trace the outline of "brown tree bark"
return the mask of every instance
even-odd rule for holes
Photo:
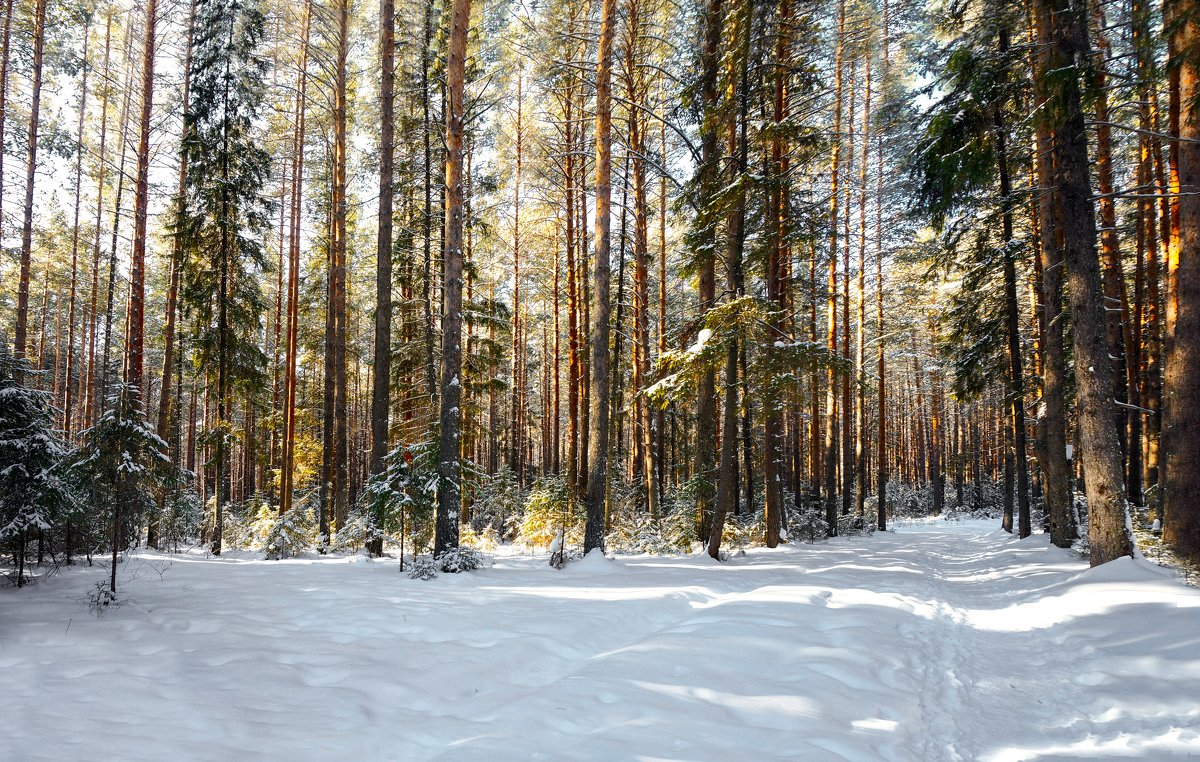
[[[631,102],[635,104],[629,112],[629,144],[633,191],[634,308],[633,312],[634,340],[632,385],[634,396],[635,434],[642,487],[649,516],[657,518],[660,512],[655,476],[657,455],[654,438],[654,415],[648,400],[640,393],[649,378],[651,349],[649,326],[649,279],[648,202],[646,160],[647,144],[646,137],[647,129],[645,111],[648,107],[648,83],[641,69],[645,41],[648,32],[644,10],[639,0],[630,0],[626,13],[625,71],[626,87]]]
[[[608,463],[610,374],[609,357],[611,178],[611,106],[612,51],[616,20],[616,0],[602,0],[596,87],[596,175],[594,280],[595,298],[592,332],[591,406],[589,448],[590,469],[586,499],[587,517],[585,529],[584,552],[604,548],[603,533],[607,503],[607,467]]]
[[[164,351],[159,403],[156,429],[160,437],[167,438],[172,425],[172,396],[169,392],[173,385],[172,378],[175,367],[175,346],[178,293],[183,253],[183,237],[177,233],[173,241],[164,323]],[[192,61],[192,47],[194,32],[195,0],[193,0],[189,12],[181,103],[182,113],[187,114],[190,103],[190,76]],[[181,148],[177,188],[177,198],[182,202],[186,186],[188,167],[188,153]]]
[[[718,113],[720,49],[723,29],[723,0],[708,0],[704,11],[702,48],[700,57],[701,77],[701,97],[704,121],[701,132],[700,186],[706,199],[717,190],[720,179],[720,118]],[[710,369],[702,373],[697,389],[696,436],[695,466],[697,475],[702,479],[697,504],[699,537],[708,538],[714,505],[715,491],[714,447],[717,437],[716,414],[716,373]],[[716,230],[706,231],[705,251],[698,253],[698,315],[700,319],[715,305],[715,268]]]
[[[348,62],[350,39],[349,21],[350,17],[349,0],[338,0],[334,9],[337,24],[333,94],[333,125],[331,236],[329,278],[330,302],[328,306],[332,324],[330,348],[332,379],[332,428],[331,442],[332,448],[329,473],[328,533],[332,535],[345,523],[348,510],[348,481],[349,411],[347,393],[347,344],[348,340],[347,283],[347,233],[349,209],[347,195],[347,108]]]
[[[371,412],[371,437],[370,470],[372,474],[381,474],[388,443],[390,392],[392,295],[392,230],[394,169],[395,9],[394,0],[380,0],[380,147],[379,204],[377,220],[376,273],[376,303],[374,327],[374,358]],[[367,548],[373,556],[382,556],[383,538],[371,538]],[[376,514],[376,523],[380,524],[383,516]]]
[[[630,155],[627,151],[622,171],[617,175],[621,180],[620,223],[617,239],[617,259],[615,317],[610,326],[611,346],[609,363],[610,371],[610,402],[609,411],[610,439],[610,451],[619,472],[622,458],[627,453],[629,457],[627,472],[629,479],[636,482],[639,478],[641,461],[640,440],[636,434],[637,422],[636,407],[631,417],[634,431],[630,447],[626,450],[624,443],[626,412],[624,408],[625,376],[622,360],[624,334],[626,277],[628,228]],[[606,533],[611,529],[611,516],[606,513],[605,526]],[[637,357],[635,340],[632,355],[633,364]]]
[[[306,0],[303,10],[303,28],[297,75],[292,138],[292,152],[289,213],[288,294],[285,365],[284,414],[284,431],[280,481],[279,514],[286,513],[292,507],[296,428],[297,362],[301,208],[303,197],[303,177],[307,86],[308,78],[307,74],[312,11],[311,0]]]
[[[1038,426],[1040,437],[1038,452],[1044,483],[1044,504],[1049,520],[1051,541],[1061,547],[1069,547],[1076,537],[1066,439],[1064,330],[1062,309],[1063,261],[1061,222],[1056,216],[1055,183],[1049,120],[1043,118],[1034,121],[1036,178],[1038,186],[1037,218],[1040,245],[1038,249],[1042,300],[1040,346],[1042,353],[1042,398],[1039,410]],[[1035,72],[1050,71],[1046,59],[1050,37],[1049,14],[1043,3],[1031,2],[1030,7],[1038,45],[1031,53],[1032,67]],[[1050,96],[1049,84],[1045,76],[1033,76],[1034,106],[1038,113],[1044,112]]]
[[[145,9],[144,38],[142,58],[142,98],[139,125],[139,139],[137,149],[133,242],[130,269],[130,286],[126,332],[126,361],[125,384],[141,399],[143,381],[145,274],[147,223],[149,196],[149,149],[153,103],[157,10],[157,0],[147,0]]]
[[[658,351],[660,356],[666,351],[667,297],[667,231],[666,223],[668,195],[666,170],[667,162],[665,103],[660,105],[659,154],[660,165],[659,178],[659,236],[658,329]],[[664,497],[667,477],[665,413],[665,409],[661,407],[656,411],[658,482],[657,489],[660,505]],[[660,90],[660,102],[664,96]]]
[[[886,491],[888,472],[886,444],[887,438],[887,381],[885,356],[883,264],[884,252],[882,240],[883,222],[882,215],[883,183],[883,136],[879,135],[877,145],[876,265],[877,294],[876,299],[878,395],[878,421],[876,469],[877,515],[877,527],[881,532],[887,529],[887,498]],[[884,0],[882,20],[882,80],[887,83],[890,73],[889,2]],[[961,506],[961,479],[959,479],[959,502]],[[955,418],[957,424],[957,406]]]
[[[1098,195],[1097,203],[1100,223],[1099,237],[1103,284],[1107,319],[1106,326],[1113,371],[1114,416],[1128,468],[1130,441],[1127,435],[1131,410],[1124,406],[1128,404],[1125,334],[1128,330],[1128,302],[1116,218],[1111,130],[1108,100],[1108,63],[1111,56],[1111,49],[1105,29],[1106,21],[1103,5],[1097,2],[1092,4],[1092,13],[1097,29],[1095,34],[1097,58],[1092,67],[1092,87],[1095,95],[1096,139],[1096,171]],[[1136,503],[1140,498],[1135,498],[1127,483],[1130,499]]]
[[[9,68],[11,53],[11,31],[14,6],[14,0],[6,0],[3,25],[2,38],[3,52],[0,56],[0,146],[4,145],[5,130],[7,119],[8,101],[7,97]],[[3,236],[4,161],[3,150],[0,150],[0,236]]]
[[[579,488],[580,437],[579,432],[581,369],[580,365],[579,300],[576,254],[577,236],[575,230],[576,206],[575,202],[574,133],[573,111],[574,94],[572,86],[566,94],[564,113],[564,143],[566,155],[564,159],[565,205],[565,242],[568,308],[568,436],[567,483],[572,495],[576,494]]]
[[[944,508],[944,490],[945,482],[943,464],[944,437],[942,425],[944,405],[943,383],[939,366],[935,365],[930,374],[930,404],[929,427],[929,481],[932,494],[932,510],[934,515],[940,515]]]
[[[1081,9],[1071,8],[1066,0],[1035,0],[1044,18],[1051,19],[1041,62],[1045,65],[1034,76],[1048,81],[1049,107],[1044,117],[1049,121],[1056,201],[1062,213],[1060,236],[1069,285],[1077,391],[1077,404],[1084,476],[1089,508],[1089,540],[1092,565],[1098,565],[1133,552],[1127,524],[1125,493],[1119,442],[1112,412],[1112,385],[1100,269],[1096,245],[1096,228],[1089,181],[1089,159],[1078,73],[1063,76],[1087,53],[1086,19]]]
[[[98,314],[98,299],[100,286],[101,234],[107,164],[107,136],[109,99],[111,90],[111,36],[114,14],[110,12],[106,19],[104,62],[102,69],[101,109],[99,146],[97,150],[97,196],[94,223],[92,274],[87,324],[87,359],[85,372],[81,384],[80,394],[83,398],[80,420],[80,428],[86,428],[91,425],[95,401],[95,375],[96,341]]]
[[[461,507],[461,463],[460,459],[462,291],[464,210],[463,205],[463,138],[465,123],[464,86],[466,49],[472,0],[452,0],[446,67],[446,136],[444,288],[445,300],[440,406],[439,470],[434,546],[435,555],[458,546],[458,518]]]
[[[1170,247],[1167,265],[1169,287],[1166,304],[1167,349],[1164,388],[1164,449],[1166,454],[1163,497],[1164,513],[1164,540],[1183,558],[1200,563],[1200,448],[1195,441],[1195,432],[1200,430],[1200,104],[1200,9],[1196,0],[1171,0],[1165,9],[1170,59],[1170,144],[1171,170]]]
[[[1139,304],[1138,350],[1140,388],[1138,405],[1150,411],[1141,421],[1144,438],[1139,444],[1142,470],[1139,487],[1153,492],[1158,482],[1158,457],[1162,392],[1161,264],[1159,246],[1159,209],[1155,201],[1155,166],[1159,151],[1153,135],[1157,130],[1153,116],[1154,90],[1157,86],[1158,71],[1154,59],[1154,44],[1150,30],[1150,11],[1145,0],[1136,0],[1131,7],[1130,21],[1137,80],[1139,155],[1137,170],[1137,238],[1140,243],[1139,274],[1143,276],[1139,282]]]
[[[279,207],[278,238],[276,242],[275,305],[271,346],[271,398],[267,439],[266,456],[258,465],[258,480],[267,487],[267,500],[273,502],[278,512],[278,483],[268,475],[281,469],[281,400],[284,369],[283,353],[286,294],[286,264],[287,216],[291,171],[290,162],[291,158],[282,140],[277,159],[279,170]],[[274,34],[279,37],[284,19],[282,13],[276,20]],[[271,87],[278,86],[280,67],[272,73]]]
[[[75,398],[72,376],[76,373],[75,352],[75,317],[76,313],[81,200],[84,145],[84,128],[87,112],[87,104],[91,19],[89,15],[83,31],[83,62],[80,87],[80,110],[77,132],[77,144],[75,170],[74,208],[71,251],[71,275],[67,322],[66,366],[64,373],[63,413],[62,424],[65,439],[71,439],[73,407]]]
[[[854,367],[856,384],[855,403],[854,476],[856,485],[855,492],[855,512],[858,517],[864,516],[866,495],[868,490],[867,467],[866,377],[865,372],[866,275],[868,170],[869,162],[872,99],[871,32],[868,19],[867,37],[862,54],[865,73],[864,82],[864,109],[862,119],[861,144],[862,149],[859,170],[859,237],[856,294],[857,316]]]
[[[1009,423],[1015,481],[1014,485],[1017,508],[1018,537],[1028,537],[1032,532],[1029,490],[1024,400],[1024,374],[1021,349],[1015,261],[1011,179],[1008,162],[1008,128],[1002,108],[997,106],[994,111],[997,145],[997,160],[1002,208],[1002,242],[1004,249],[1003,275],[1004,279],[1007,345],[1009,364],[1008,390],[1010,414]],[[1009,51],[1009,35],[1007,29],[999,31],[999,54],[1006,59]],[[1011,518],[1009,514],[1007,530],[1012,531]]]
[[[431,100],[434,96],[431,87],[430,65],[434,27],[433,23],[434,0],[423,0],[423,32],[421,52],[421,93],[424,188],[424,209],[422,219],[423,263],[422,294],[423,319],[422,328],[425,375],[428,395],[431,401],[436,400],[438,392],[434,350],[433,271],[432,241],[433,237],[433,180],[434,174],[432,144]]]
[[[588,193],[586,160],[582,159],[588,145],[587,122],[584,116],[586,109],[586,98],[585,91],[581,86],[580,93],[577,151],[581,158],[578,164],[578,194],[577,234],[579,238],[577,249],[579,260],[576,274],[580,308],[580,368],[579,385],[581,422],[579,428],[580,441],[579,462],[580,495],[586,495],[590,470],[589,466],[591,422],[591,363],[587,350],[587,342],[594,339],[584,337],[584,332],[591,328],[591,290],[589,286],[588,269],[591,258],[589,254],[587,198]]]
[[[511,322],[511,379],[509,465],[519,484],[523,483],[521,413],[523,387],[520,381],[522,370],[522,358],[526,349],[521,332],[521,273],[520,262],[522,241],[521,236],[521,190],[523,150],[523,64],[518,64],[515,139],[515,170],[513,196],[513,263],[512,267],[513,285],[513,298]]]
[[[16,322],[14,336],[14,358],[19,361],[26,357],[27,348],[28,312],[33,220],[33,203],[36,175],[45,38],[45,24],[47,0],[35,0],[33,23],[33,49],[31,101],[27,142],[26,179],[20,257]],[[20,383],[23,376],[23,368],[19,363],[14,370],[14,378]]]
[[[553,368],[552,372],[553,384],[552,423],[553,430],[551,439],[552,455],[550,466],[550,474],[561,474],[562,443],[561,438],[561,293],[560,287],[561,275],[561,267],[558,248],[559,230],[556,222],[556,237],[554,253],[553,296]]]
[[[770,170],[774,180],[769,197],[767,226],[770,239],[766,277],[768,301],[779,314],[769,321],[770,332],[767,343],[767,353],[773,353],[776,340],[787,340],[784,330],[784,313],[787,307],[786,267],[792,253],[787,239],[790,225],[787,178],[789,169],[788,149],[783,131],[789,116],[789,76],[791,72],[792,10],[790,0],[779,0],[773,81],[772,120],[775,128],[770,147]],[[765,521],[767,546],[774,547],[780,542],[784,509],[783,485],[786,469],[782,408],[782,401],[772,389],[764,399]]]
[[[856,153],[857,77],[857,57],[851,56],[848,63],[850,73],[847,84],[848,106],[846,116],[846,151],[844,175],[844,193],[842,201],[842,226],[841,255],[842,259],[841,326],[841,357],[848,370],[840,375],[841,393],[840,411],[841,425],[839,468],[842,515],[849,515],[854,499],[853,493],[855,488],[854,441],[855,428],[852,386],[854,360],[851,348],[851,264],[853,243],[851,235],[852,181]]]
[[[721,128],[726,132],[726,156],[728,171],[724,176],[729,196],[725,210],[725,246],[726,290],[731,297],[737,297],[741,288],[741,271],[745,234],[746,211],[743,184],[746,169],[744,147],[739,139],[742,115],[739,93],[742,76],[741,63],[745,60],[749,42],[747,23],[748,3],[734,1],[729,13],[732,22],[726,33],[726,44],[731,48],[727,55],[726,96],[721,113],[722,121]],[[724,369],[722,419],[717,477],[717,496],[707,539],[707,553],[719,561],[726,516],[735,513],[738,497],[738,343],[734,338],[728,342]],[[699,447],[710,447],[702,440],[697,443]],[[774,544],[778,543],[778,532],[776,528]]]
[[[834,81],[834,115],[831,162],[829,233],[829,266],[827,290],[827,347],[830,355],[837,355],[837,327],[838,323],[837,274],[838,237],[841,160],[841,138],[843,103],[843,64],[846,14],[846,0],[838,0],[838,28],[835,46]],[[825,511],[830,535],[836,535],[837,515],[837,464],[838,458],[837,373],[832,365],[828,368],[824,436],[824,462],[823,466]]]

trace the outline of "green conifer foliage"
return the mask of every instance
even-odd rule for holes
[[[70,450],[53,428],[53,410],[48,393],[28,388],[16,379],[23,361],[14,359],[5,343],[0,342],[0,543],[10,547],[17,559],[16,582],[19,586],[25,583],[24,566],[26,546],[30,530],[49,530],[71,504],[69,487],[59,466]]]
[[[191,103],[185,118],[183,145],[189,169],[183,197],[179,200],[176,224],[183,243],[182,300],[188,313],[198,326],[195,361],[212,375],[208,393],[217,406],[215,459],[217,497],[212,538],[213,552],[220,554],[223,505],[229,500],[230,470],[228,460],[233,431],[231,409],[235,392],[251,392],[261,386],[267,358],[258,339],[267,305],[260,283],[270,264],[263,242],[270,225],[271,204],[262,190],[270,177],[270,156],[262,147],[256,124],[265,89],[266,61],[257,53],[264,34],[264,17],[256,3],[239,0],[203,0],[196,5],[196,35],[190,84]]]

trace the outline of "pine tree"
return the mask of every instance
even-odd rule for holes
[[[1097,565],[1132,553],[1132,539],[1129,532],[1124,480],[1116,424],[1111,412],[1111,373],[1092,194],[1089,183],[1089,154],[1083,109],[1079,67],[1087,48],[1085,9],[1061,0],[1034,0],[1042,18],[1049,19],[1045,50],[1034,78],[1047,80],[1049,100],[1041,117],[1049,123],[1054,199],[1060,210],[1062,225],[1060,236],[1067,273],[1072,322],[1082,463],[1089,508],[1090,563]]]
[[[1167,301],[1167,332],[1168,348],[1165,381],[1166,488],[1164,495],[1164,538],[1181,555],[1194,562],[1200,560],[1200,451],[1194,434],[1200,414],[1200,359],[1196,345],[1200,338],[1200,195],[1200,91],[1200,11],[1195,0],[1176,0],[1170,3],[1171,96],[1172,132],[1179,138],[1171,147],[1174,200],[1171,218],[1171,254],[1169,260],[1170,289]]]
[[[387,451],[390,407],[391,364],[392,279],[394,168],[395,9],[394,0],[380,0],[380,49],[381,69],[380,100],[381,122],[380,145],[379,204],[377,229],[376,268],[376,300],[374,366],[371,415],[371,472],[376,475],[384,468],[383,457]],[[370,545],[370,552],[377,556],[382,554],[382,540]]]
[[[125,383],[141,395],[144,372],[144,336],[146,253],[149,195],[150,134],[153,104],[156,43],[157,0],[147,0],[143,33],[142,78],[142,97],[139,122],[139,138],[136,151],[136,173],[133,241],[130,266],[130,286],[127,310],[125,368]]]
[[[719,210],[710,202],[720,190],[721,174],[719,87],[720,48],[724,25],[723,0],[707,0],[704,6],[701,24],[702,36],[698,59],[700,74],[697,85],[701,126],[701,143],[699,161],[693,181],[694,206],[698,211],[689,235],[697,272],[697,291],[699,314],[701,318],[715,305],[715,263],[717,256],[717,217]],[[705,371],[697,391],[695,440],[696,444],[696,471],[699,478],[697,494],[698,536],[707,540],[714,508],[715,490],[715,469],[713,444],[717,438],[716,403],[716,369]]]
[[[458,519],[461,508],[462,482],[461,448],[462,414],[461,410],[463,245],[464,217],[463,139],[466,115],[464,103],[464,84],[467,40],[471,10],[471,0],[453,0],[446,68],[447,80],[446,138],[446,193],[445,197],[446,235],[444,274],[445,304],[444,337],[441,379],[437,506],[434,549],[436,556],[458,547]]]
[[[284,371],[283,412],[283,444],[281,456],[279,512],[284,514],[291,508],[295,481],[295,446],[297,434],[297,373],[299,330],[299,276],[301,252],[301,209],[303,200],[304,156],[306,128],[308,73],[312,12],[312,0],[304,0],[301,42],[298,57],[291,130],[290,196],[289,200],[287,306]]]
[[[3,150],[6,120],[8,109],[8,82],[9,78],[12,42],[12,23],[14,7],[14,0],[5,0],[5,9],[3,19],[3,30],[0,34],[0,44],[3,48],[3,52],[0,56],[0,235],[3,235],[4,161],[4,154]]]
[[[15,357],[22,360],[26,357],[28,341],[28,310],[32,247],[35,182],[38,159],[41,95],[43,76],[47,0],[35,0],[33,8],[33,68],[31,102],[27,142],[26,176],[18,287],[18,297],[15,330]],[[20,365],[13,369],[19,379],[24,370]]]
[[[615,0],[603,0],[597,70],[596,121],[596,190],[594,274],[595,298],[592,332],[591,425],[587,500],[587,520],[584,544],[585,552],[603,548],[604,519],[607,508],[608,485],[610,364],[610,300],[609,296],[610,276],[611,169],[612,142],[611,137],[611,108],[612,50],[616,19]]]

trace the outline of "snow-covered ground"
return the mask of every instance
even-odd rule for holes
[[[1200,593],[1145,562],[1121,560],[1095,570],[1037,536],[1018,542],[990,525],[937,523],[903,528],[899,533],[758,551],[720,565],[704,557],[587,559],[555,572],[542,558],[504,557],[490,570],[421,582],[398,573],[396,562],[330,557],[277,562],[138,554],[121,567],[126,605],[97,618],[88,613],[85,594],[104,569],[72,570],[34,588],[0,590],[1,760],[341,759],[436,760],[1037,760],[1135,756],[1152,759],[1200,754]]]

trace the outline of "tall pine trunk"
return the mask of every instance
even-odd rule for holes
[[[1166,320],[1167,332],[1166,372],[1164,381],[1165,439],[1164,539],[1179,555],[1193,562],[1200,562],[1200,449],[1194,437],[1200,429],[1200,104],[1200,9],[1198,0],[1171,0],[1166,7],[1171,62],[1169,131],[1177,138],[1170,145],[1172,205],[1170,211],[1170,240]]]
[[[887,396],[884,324],[883,235],[882,203],[883,195],[883,134],[877,136],[876,251],[876,274],[877,292],[876,299],[878,398],[878,420],[876,470],[877,514],[877,528],[883,532],[887,526],[887,510],[886,489],[888,477],[887,450]],[[889,2],[884,0],[882,24],[882,80],[887,83],[890,73]],[[958,503],[961,507],[961,477],[956,481],[959,486]],[[956,405],[955,414],[955,435],[957,443],[957,428],[958,414]],[[957,471],[961,475],[961,466]]]
[[[865,512],[865,500],[868,489],[867,476],[867,441],[865,356],[866,290],[867,208],[867,196],[872,97],[872,77],[870,31],[868,27],[863,59],[865,74],[864,110],[862,120],[861,142],[862,146],[859,170],[859,242],[856,293],[857,316],[854,367],[856,384],[855,405],[854,477],[856,485],[855,494],[855,514],[861,518]]]
[[[172,376],[176,367],[176,324],[178,309],[178,300],[183,251],[183,237],[177,231],[173,238],[164,320],[164,350],[156,432],[165,440],[170,441],[170,431],[173,427],[172,418]],[[193,0],[189,13],[181,104],[182,113],[186,114],[189,108],[190,82],[194,28],[195,4]],[[181,147],[177,189],[177,202],[182,205],[186,187],[188,168],[188,154]],[[158,523],[157,518],[149,523],[147,543],[152,547],[158,547]],[[159,505],[160,514],[163,507],[163,500],[160,496]]]
[[[1154,57],[1155,41],[1151,38],[1149,6],[1145,0],[1135,0],[1131,7],[1130,22],[1135,58],[1138,121],[1137,210],[1136,223],[1139,252],[1135,301],[1139,319],[1137,329],[1139,398],[1138,404],[1150,412],[1140,421],[1143,439],[1138,442],[1141,471],[1138,481],[1139,493],[1146,490],[1153,494],[1158,481],[1158,458],[1162,388],[1161,368],[1162,335],[1160,297],[1161,270],[1158,207],[1153,196],[1158,189],[1155,180],[1155,167],[1159,152],[1155,132],[1154,106],[1158,75]],[[1143,498],[1144,494],[1136,494],[1131,499]]]
[[[149,184],[150,138],[154,83],[157,0],[147,0],[145,11],[145,22],[142,61],[142,98],[139,125],[139,138],[136,155],[136,171],[133,242],[130,269],[130,286],[126,332],[126,363],[125,382],[141,401],[144,370],[144,332],[145,270]]]
[[[843,78],[842,74],[845,36],[846,0],[839,0],[837,37],[835,45],[834,80],[834,116],[832,150],[830,165],[829,264],[827,290],[827,348],[831,356],[837,354],[837,309],[837,266],[840,187]],[[823,495],[828,532],[831,536],[836,534],[838,481],[837,474],[838,451],[837,372],[831,364],[826,377],[826,403],[824,429]]]
[[[421,102],[423,127],[422,136],[424,159],[424,205],[422,218],[423,264],[422,295],[423,321],[422,325],[425,377],[429,398],[434,401],[437,396],[437,374],[434,357],[433,274],[432,242],[433,234],[433,202],[432,198],[434,170],[433,166],[432,141],[431,100],[434,96],[431,90],[430,64],[431,48],[434,31],[433,20],[434,0],[423,0],[423,32],[421,54]]]
[[[634,392],[635,429],[641,479],[648,512],[651,517],[657,518],[660,512],[655,477],[657,455],[654,437],[654,415],[648,400],[639,393],[647,381],[650,371],[649,292],[648,199],[646,160],[646,120],[640,110],[646,107],[646,88],[644,77],[639,75],[637,56],[640,40],[646,32],[640,4],[632,1],[629,6],[629,31],[626,57],[630,96],[640,106],[630,113],[630,141],[633,189],[634,319],[634,359],[632,384]]]
[[[6,0],[4,13],[3,30],[0,34],[0,42],[3,46],[3,51],[0,55],[0,146],[4,146],[5,128],[7,120],[8,102],[7,94],[11,55],[11,32],[14,7],[14,0]],[[3,234],[4,164],[4,151],[0,149],[0,238]]]
[[[592,355],[590,435],[589,440],[589,473],[586,503],[587,515],[584,543],[585,553],[594,549],[602,549],[607,497],[607,469],[608,463],[610,375],[609,360],[611,177],[611,94],[613,38],[617,21],[615,0],[603,0],[597,65],[596,104],[596,176],[594,280],[595,300],[592,328]]]
[[[723,0],[708,0],[704,13],[701,59],[701,97],[704,119],[701,134],[700,180],[701,200],[708,201],[720,186],[720,140],[718,108],[718,83],[720,47],[723,27]],[[695,470],[700,480],[697,497],[698,535],[706,540],[714,507],[714,444],[717,439],[715,373],[712,369],[706,369],[699,380],[697,391]],[[704,230],[703,250],[698,255],[698,305],[700,320],[715,304],[715,264],[716,230]]]
[[[1054,193],[1061,212],[1061,236],[1071,310],[1082,464],[1089,507],[1089,540],[1092,566],[1132,553],[1132,542],[1128,531],[1122,460],[1111,401],[1112,382],[1093,204],[1089,180],[1089,159],[1077,66],[1086,53],[1086,20],[1084,8],[1071,8],[1067,0],[1034,0],[1045,18],[1050,19],[1042,67],[1034,76],[1048,80],[1049,107],[1044,117],[1050,121],[1051,157],[1054,167]]]
[[[107,164],[107,137],[111,68],[111,36],[114,14],[110,12],[106,20],[104,61],[102,69],[102,79],[104,83],[101,99],[100,138],[97,153],[97,192],[92,249],[93,254],[91,283],[87,325],[87,360],[85,373],[81,381],[80,394],[83,398],[81,407],[80,428],[87,428],[91,423],[95,404],[96,352],[96,337],[98,326],[98,299],[100,287],[101,241],[102,218],[104,207],[104,192]]]
[[[791,64],[792,17],[790,0],[780,0],[778,7],[778,30],[775,43],[772,116],[774,130],[770,148],[770,169],[774,182],[769,195],[767,228],[770,238],[766,277],[768,302],[779,313],[769,321],[768,352],[773,352],[776,342],[788,339],[784,331],[784,312],[787,307],[786,269],[791,253],[787,238],[789,231],[789,202],[787,180],[789,165],[784,127],[789,115],[788,86]],[[783,487],[786,471],[782,400],[776,390],[769,390],[763,399],[765,419],[764,425],[765,501],[766,545],[773,548],[780,541],[785,509]],[[747,510],[754,510],[751,503]]]
[[[1038,455],[1044,480],[1044,502],[1049,521],[1051,541],[1061,547],[1069,547],[1077,536],[1073,512],[1069,465],[1066,452],[1066,411],[1065,404],[1066,372],[1062,302],[1063,278],[1063,252],[1061,242],[1061,221],[1056,214],[1053,159],[1051,153],[1051,127],[1047,118],[1034,120],[1035,174],[1039,191],[1036,196],[1039,240],[1038,255],[1041,277],[1041,318],[1040,347],[1042,354],[1042,400],[1039,409],[1038,427],[1039,431]],[[1050,41],[1049,12],[1042,1],[1032,0],[1030,5],[1038,44],[1031,54],[1034,73],[1050,71],[1046,59]],[[1035,75],[1033,79],[1034,105],[1038,113],[1045,111],[1049,96],[1049,83],[1045,76]]]
[[[348,508],[348,477],[349,413],[347,397],[347,242],[349,206],[347,196],[347,120],[349,33],[349,0],[339,0],[335,7],[337,30],[334,70],[332,128],[333,132],[331,234],[329,265],[329,297],[327,324],[329,359],[325,362],[332,377],[326,380],[328,411],[325,416],[329,425],[327,464],[328,501],[325,509],[328,525],[322,528],[328,539],[346,520]]]
[[[994,113],[1002,213],[1002,241],[1004,248],[1003,268],[1006,322],[1007,348],[1009,359],[1009,373],[1008,386],[1012,456],[1015,467],[1015,488],[1019,537],[1027,537],[1032,533],[1029,490],[1024,402],[1024,376],[1021,349],[1017,295],[1013,221],[1011,183],[1007,149],[1009,134],[1002,107],[996,106]],[[1009,51],[1009,37],[1007,29],[999,31],[999,54],[1006,59]],[[1011,518],[1009,514],[1007,530],[1012,531]]]
[[[1110,47],[1105,29],[1106,19],[1102,3],[1092,3],[1092,15],[1096,21],[1097,58],[1092,67],[1092,86],[1095,96],[1096,138],[1096,170],[1100,229],[1099,238],[1103,285],[1107,318],[1106,326],[1113,371],[1114,417],[1116,421],[1128,472],[1131,442],[1127,434],[1130,414],[1141,415],[1128,408],[1126,340],[1129,319],[1125,280],[1117,225],[1111,131],[1108,98],[1108,83],[1107,68],[1110,56]],[[1135,495],[1127,480],[1127,492],[1132,503],[1140,504],[1140,495]]]
[[[523,67],[519,66],[517,82],[515,149],[516,153],[513,198],[514,213],[513,224],[513,300],[511,321],[511,399],[509,465],[519,484],[523,483],[521,451],[521,397],[523,388],[520,382],[522,366],[521,360],[526,348],[522,339],[521,306],[521,271],[520,267],[521,237],[521,180],[523,152],[523,122],[522,118],[523,104]]]
[[[371,409],[371,437],[370,470],[373,475],[383,471],[383,458],[387,451],[390,407],[390,392],[392,292],[392,242],[394,133],[395,25],[394,0],[380,0],[380,58],[381,62],[379,207],[377,221],[376,272],[376,299],[374,337],[374,361]],[[382,538],[371,537],[367,550],[374,556],[382,556]],[[375,529],[382,529],[382,504],[374,506]]]
[[[721,112],[723,129],[727,132],[726,151],[729,170],[726,179],[728,198],[725,210],[725,247],[726,291],[732,297],[739,296],[746,221],[744,182],[745,159],[739,139],[742,112],[739,106],[740,64],[745,58],[749,37],[746,27],[747,2],[735,2],[730,11],[732,22],[726,40],[730,47],[727,73],[726,102]],[[726,516],[736,511],[738,496],[738,339],[729,339],[726,349],[723,384],[723,399],[716,502],[708,532],[707,553],[718,561]],[[709,446],[707,442],[699,441],[698,446]]]
[[[573,114],[574,94],[572,86],[567,92],[564,105],[564,143],[566,155],[564,160],[565,242],[568,312],[568,448],[566,476],[569,491],[574,496],[579,487],[579,453],[580,375],[579,296],[577,286],[577,278],[574,183],[574,133]],[[573,23],[568,29],[573,29]]]
[[[292,136],[291,188],[289,210],[288,273],[288,298],[285,364],[284,415],[284,432],[280,482],[280,515],[291,509],[294,483],[294,471],[296,424],[299,282],[301,214],[303,183],[308,56],[312,14],[311,0],[306,0],[303,12],[303,28],[297,78]]]
[[[26,357],[27,343],[29,293],[33,223],[33,204],[36,175],[45,38],[45,24],[47,0],[35,0],[34,13],[31,101],[27,142],[26,177],[20,257],[16,322],[14,337],[14,359],[21,360]],[[19,362],[14,368],[14,377],[20,384],[23,374],[23,367]]]
[[[71,250],[71,276],[68,315],[66,361],[64,376],[63,410],[62,425],[65,440],[71,437],[73,407],[75,399],[72,377],[76,372],[75,335],[81,202],[84,143],[84,128],[87,111],[87,102],[91,21],[89,16],[83,30],[83,64],[80,88],[80,110],[78,123],[75,171],[74,208]]]
[[[445,211],[446,223],[444,260],[445,313],[443,323],[439,456],[439,474],[434,545],[435,556],[458,546],[458,518],[461,505],[461,463],[460,459],[461,413],[460,409],[462,356],[461,349],[462,313],[463,232],[464,228],[463,139],[465,123],[464,84],[466,50],[472,0],[452,0],[446,71],[447,93],[446,117]]]

